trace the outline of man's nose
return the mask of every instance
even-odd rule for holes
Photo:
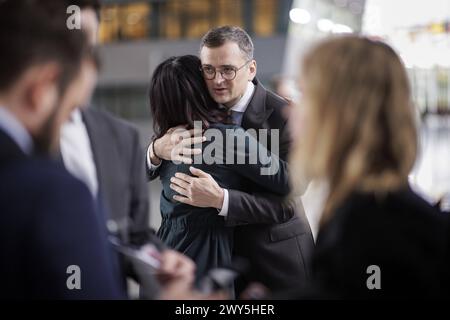
[[[214,79],[215,83],[219,84],[224,82],[225,80],[222,74],[222,73],[217,71]]]

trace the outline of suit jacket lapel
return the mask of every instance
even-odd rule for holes
[[[121,193],[120,184],[117,183],[117,177],[110,175],[115,172],[117,176],[122,174],[116,170],[121,166],[118,163],[120,150],[118,150],[115,143],[109,143],[110,140],[116,138],[108,127],[109,124],[103,118],[97,119],[96,111],[92,111],[88,109],[82,112],[83,121],[85,122],[86,127],[90,141],[96,169],[99,187],[99,196],[105,199],[102,204],[105,210],[107,219],[118,219],[123,217],[116,217],[117,210],[110,207],[109,203],[119,201],[116,196]]]
[[[108,144],[101,142],[108,141],[108,137],[103,135],[107,135],[102,128],[103,122],[95,122],[95,117],[92,113],[87,110],[82,110],[82,117],[86,127],[90,142],[97,174],[97,176],[99,187],[99,192],[103,192],[105,187],[103,182],[105,173],[102,169],[109,160],[104,156],[108,154],[104,149],[108,148]]]
[[[266,121],[273,111],[273,107],[266,105],[266,97],[267,93],[265,88],[259,82],[256,78],[253,81],[255,86],[255,90],[253,96],[250,101],[249,105],[248,105],[243,117],[242,126],[244,129],[255,128],[255,129],[264,128],[264,122]]]

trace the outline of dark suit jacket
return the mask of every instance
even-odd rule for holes
[[[310,227],[300,200],[295,203],[291,201],[289,202],[278,196],[264,192],[257,185],[249,184],[244,192],[236,190],[229,190],[229,201],[228,220],[242,225],[235,228],[235,255],[248,258],[252,266],[247,280],[261,282],[274,291],[287,289],[301,285],[307,280],[310,273],[310,261],[314,243]],[[243,116],[242,127],[246,129],[279,129],[279,155],[281,159],[287,161],[290,144],[290,135],[283,111],[287,106],[287,101],[267,90],[255,79],[255,92]],[[268,146],[270,150],[270,132],[269,130]]]
[[[93,199],[85,186],[66,171],[62,166],[47,159],[40,159],[26,156],[8,135],[0,131],[0,267],[1,281],[0,298],[13,299],[116,299],[125,297],[119,286],[118,276],[112,266],[113,260],[104,229],[95,210]],[[81,271],[81,290],[68,290],[66,283],[70,274],[65,272],[70,265],[78,265]]]
[[[82,116],[90,139],[99,185],[99,193],[104,204],[107,220],[113,220],[119,227],[119,235],[122,241],[137,245],[151,243],[164,250],[164,245],[149,227],[149,192],[145,174],[144,153],[141,146],[138,131],[132,125],[105,112],[93,108],[89,108],[82,111]],[[131,261],[125,258],[122,262],[123,276],[130,276],[142,285],[146,284],[144,290],[148,292],[146,298],[154,297],[157,290],[157,283],[153,277],[141,274],[143,269],[138,266],[132,266]]]
[[[313,288],[315,297],[340,298],[424,298],[449,296],[448,277],[449,272],[448,255],[448,221],[446,217],[413,192],[409,187],[380,197],[370,193],[353,193],[334,211],[332,217],[319,231],[313,262]],[[366,272],[369,265],[377,265],[380,269],[381,290],[368,290],[366,282],[374,271]],[[311,292],[305,291],[303,297]]]
[[[82,116],[88,132],[92,148],[99,186],[99,192],[102,197],[108,213],[107,219],[111,219],[127,231],[122,236],[127,237],[132,244],[143,244],[151,241],[160,242],[149,227],[149,192],[145,172],[144,153],[140,144],[139,133],[132,125],[109,114],[100,110],[89,108],[82,111]]]
[[[255,184],[249,183],[245,187],[246,192],[235,190],[229,190],[229,207],[227,220],[229,224],[238,226],[235,231],[235,254],[248,259],[252,267],[248,275],[248,280],[261,282],[273,290],[284,290],[303,284],[306,280],[310,272],[310,258],[314,244],[311,230],[300,201],[296,203],[285,201],[282,197],[266,192]],[[267,90],[255,79],[254,83],[256,87],[255,92],[244,114],[242,125],[243,129],[280,129],[279,155],[281,159],[287,160],[290,143],[290,136],[285,118],[282,113],[287,104],[285,100]],[[155,178],[159,175],[159,170],[152,171],[148,169],[147,173],[150,180]],[[270,144],[266,146],[270,148]]]

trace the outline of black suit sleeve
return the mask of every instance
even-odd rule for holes
[[[282,223],[291,219],[295,213],[295,204],[293,200],[289,199],[269,193],[258,193],[250,194],[236,190],[228,190],[229,198],[229,203],[227,219],[227,226],[256,223],[269,224]]]
[[[297,209],[304,209],[296,204],[294,200],[285,199],[284,197],[273,193],[263,192],[248,193],[235,190],[228,190],[229,198],[229,203],[227,219],[227,225],[255,224],[259,223],[268,224],[276,224],[285,222],[291,219],[295,214]],[[285,121],[280,134],[279,154],[281,161],[285,164],[287,169],[287,164],[286,160],[288,156],[288,152],[290,145],[290,135]]]
[[[138,132],[133,129],[133,148],[132,153],[133,157],[130,169],[131,180],[131,192],[130,209],[129,209],[131,221],[130,231],[130,239],[132,243],[139,245],[146,243],[153,243],[160,249],[164,249],[165,246],[160,239],[156,236],[154,232],[149,226],[149,217],[148,184],[145,178],[146,159],[140,143]]]
[[[268,151],[268,149],[258,142],[252,135],[240,128],[227,133],[226,137],[227,141],[224,145],[225,149],[224,153],[228,159],[231,154],[234,158],[233,165],[230,166],[231,169],[251,181],[256,185],[274,194],[285,196],[290,193],[289,180],[289,176],[286,161],[282,160],[276,155]],[[235,143],[229,144],[230,138]]]

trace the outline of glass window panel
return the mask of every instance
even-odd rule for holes
[[[216,0],[217,6],[215,10],[217,11],[217,17],[216,26],[227,25],[233,25],[237,26],[244,27],[243,23],[242,14],[242,0]]]
[[[163,37],[169,39],[177,39],[182,37],[181,29],[181,11],[183,4],[181,0],[171,0],[166,2],[161,11],[161,28]]]
[[[119,15],[120,23],[120,27],[121,37],[125,39],[140,39],[147,38],[149,33],[149,17],[151,10],[150,4],[146,3],[135,3],[121,6]]]
[[[253,0],[253,30],[257,36],[265,37],[270,36],[274,34],[276,29],[276,23],[277,11],[278,7],[277,4],[277,0]]]
[[[106,6],[101,9],[99,31],[99,43],[106,43],[118,40],[117,39],[119,27],[118,10],[118,5],[113,5],[111,6]]]
[[[184,14],[185,14],[187,18],[186,35],[189,38],[200,38],[210,29],[211,25],[211,15],[212,1],[208,0],[193,0],[189,1],[186,1],[185,10]]]

